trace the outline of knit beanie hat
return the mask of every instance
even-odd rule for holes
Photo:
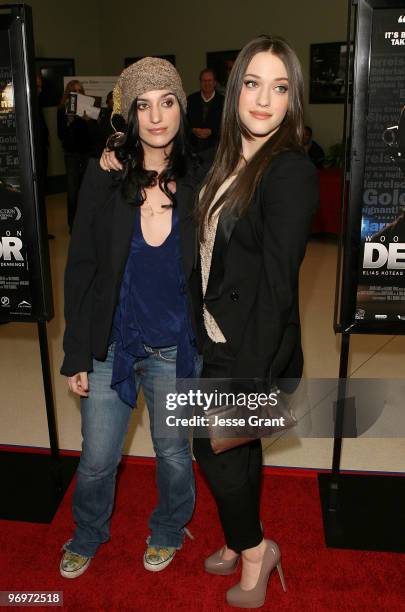
[[[121,73],[113,90],[113,110],[112,115],[119,114],[127,121],[129,109],[134,99],[149,91],[167,89],[177,96],[178,100],[184,111],[186,111],[187,105],[187,99],[182,84],[180,76],[175,67],[168,61],[160,58],[152,57],[146,57],[129,66]]]

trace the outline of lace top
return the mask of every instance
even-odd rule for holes
[[[212,255],[216,234],[219,217],[222,207],[219,207],[212,216],[208,222],[208,214],[204,226],[204,241],[200,243],[201,268],[202,276],[202,281],[203,297],[205,295],[207,288],[211,265]],[[203,310],[204,324],[208,335],[211,340],[217,343],[225,343],[226,339],[214,318],[208,311],[204,303]],[[230,175],[224,182],[218,190],[210,207],[212,207],[235,179],[236,175]],[[200,194],[200,198],[203,193],[204,187]]]

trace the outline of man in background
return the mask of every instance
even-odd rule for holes
[[[216,84],[216,78],[214,72],[210,69],[206,68],[200,72],[200,91],[191,94],[188,98],[188,105],[187,112],[189,123],[191,130],[191,140],[193,148],[197,152],[205,150],[217,146],[221,121],[224,97],[215,90]]]

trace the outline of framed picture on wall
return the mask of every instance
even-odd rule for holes
[[[75,73],[75,63],[74,59],[68,58],[36,58],[35,62],[37,73],[40,72],[42,79],[41,104],[45,107],[58,106],[64,90],[63,79],[66,75],[74,77]]]
[[[344,103],[346,95],[346,87],[345,83],[348,52],[348,48],[346,42],[338,42],[334,43],[328,43],[310,44],[310,103],[314,104],[319,103]]]
[[[225,51],[206,52],[206,66],[214,71],[216,75],[217,81],[220,87],[218,88],[225,90],[226,85],[231,69],[240,50],[229,50]]]
[[[167,60],[175,66],[176,66],[176,56],[172,54],[168,54],[170,55],[153,55],[153,57],[155,57]],[[124,60],[125,68],[141,59],[142,59],[147,56],[138,56],[134,57],[126,57]]]

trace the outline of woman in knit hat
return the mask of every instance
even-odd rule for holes
[[[126,131],[112,137],[110,143],[122,165],[122,172],[107,173],[100,168],[98,160],[92,160],[85,175],[72,234],[65,277],[65,310],[64,361],[60,372],[67,376],[70,390],[81,398],[83,444],[73,505],[76,528],[72,539],[65,544],[59,572],[66,578],[75,578],[84,572],[101,544],[109,540],[117,470],[129,422],[140,388],[143,392],[149,413],[151,434],[156,455],[158,502],[149,519],[150,534],[144,557],[144,568],[158,572],[168,565],[183,542],[185,527],[193,512],[195,496],[191,454],[187,436],[159,437],[157,418],[165,409],[155,397],[156,381],[166,381],[164,393],[175,390],[175,379],[198,376],[200,368],[199,345],[200,307],[193,312],[189,299],[190,289],[200,283],[194,260],[195,246],[192,213],[194,193],[206,170],[187,153],[185,130],[186,98],[178,72],[169,62],[156,58],[144,58],[123,71],[114,90],[113,124],[117,114],[126,120]],[[181,417],[183,408],[179,407],[175,417]]]

